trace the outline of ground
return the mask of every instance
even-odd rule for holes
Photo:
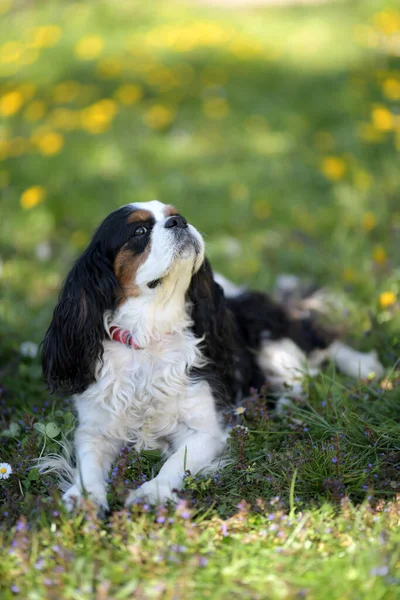
[[[399,335],[400,167],[400,15],[396,2],[368,1],[286,6],[210,6],[189,2],[45,2],[33,10],[29,4],[2,0],[0,58],[0,176],[2,218],[0,222],[1,284],[0,310],[1,440],[0,462],[11,465],[13,473],[0,481],[0,586],[2,598],[122,599],[127,598],[327,598],[397,599],[400,592],[400,500],[400,446]],[[126,493],[158,470],[160,458],[157,453],[123,450],[110,476],[111,519],[100,522],[90,505],[72,518],[64,513],[53,480],[31,468],[35,457],[58,449],[63,436],[70,436],[74,419],[70,399],[49,396],[42,382],[36,345],[41,341],[64,276],[102,217],[121,204],[156,198],[175,205],[204,233],[212,265],[236,282],[270,290],[278,273],[289,272],[340,293],[341,303],[330,319],[342,325],[344,336],[362,351],[376,348],[387,371],[384,378],[352,381],[337,374],[332,366],[308,384],[308,400],[280,416],[267,411],[262,394],[253,392],[241,411],[231,437],[232,465],[213,477],[187,475],[178,507],[121,509]]]

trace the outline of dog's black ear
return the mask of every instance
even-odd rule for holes
[[[75,264],[65,281],[49,327],[42,345],[42,361],[43,375],[51,392],[60,391],[70,394],[81,393],[94,381],[96,363],[102,356],[102,344],[105,334],[103,322],[104,312],[114,308],[116,290],[118,283],[111,260],[102,252],[98,244],[93,242]]]
[[[223,289],[214,279],[212,270],[209,262],[206,258],[198,272],[193,275],[188,291],[188,295],[191,302],[191,317],[193,321],[193,331],[197,337],[204,337],[203,351],[206,356],[215,366],[217,371],[222,377],[230,388],[234,379],[234,361],[238,354],[238,333],[233,316],[227,307]]]

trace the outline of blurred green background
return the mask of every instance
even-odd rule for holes
[[[100,221],[112,210],[124,203],[156,199],[176,205],[204,234],[213,266],[235,281],[263,288],[272,286],[277,272],[294,272],[332,286],[346,288],[364,322],[371,316],[386,328],[395,314],[399,289],[400,213],[400,11],[397,2],[345,1],[302,3],[245,2],[137,1],[30,2],[1,0],[0,49],[0,185],[1,189],[0,250],[1,256],[0,357],[8,370],[11,353],[25,340],[40,342],[64,276]]]

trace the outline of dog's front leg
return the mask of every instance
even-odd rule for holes
[[[172,446],[174,451],[165,462],[157,476],[129,494],[125,505],[130,506],[136,499],[144,499],[153,504],[162,503],[169,499],[176,500],[173,489],[181,489],[185,471],[190,471],[193,475],[206,468],[212,466],[213,462],[222,454],[225,446],[227,435],[220,426],[211,389],[207,382],[200,382],[190,386],[187,397],[183,400],[180,406],[181,414],[181,424],[172,437]]]
[[[77,462],[75,481],[74,485],[64,494],[63,500],[68,510],[79,504],[85,495],[97,505],[101,509],[108,510],[106,481],[108,473],[115,458],[121,446],[115,442],[108,439],[98,431],[96,427],[78,426],[75,435],[76,462]]]
[[[193,475],[207,467],[222,453],[225,443],[225,437],[221,434],[216,436],[210,433],[196,432],[194,431],[187,436],[184,443],[179,447],[175,453],[170,456],[164,464],[156,477],[140,486],[138,489],[130,493],[126,501],[126,506],[131,505],[135,500],[144,499],[153,504],[157,504],[162,503],[168,500],[177,500],[173,490],[182,488],[185,471],[190,471]]]

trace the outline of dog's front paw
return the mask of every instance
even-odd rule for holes
[[[96,490],[88,491],[84,493],[80,487],[76,483],[62,496],[62,500],[66,508],[70,513],[75,507],[79,508],[82,504],[83,499],[86,498],[95,504],[101,514],[108,511],[108,505],[106,497],[106,491],[102,487]]]
[[[135,502],[140,500],[144,500],[153,505],[162,504],[168,501],[178,502],[178,498],[168,483],[158,480],[156,478],[144,483],[138,488],[129,493],[125,503],[126,508],[130,506]]]

